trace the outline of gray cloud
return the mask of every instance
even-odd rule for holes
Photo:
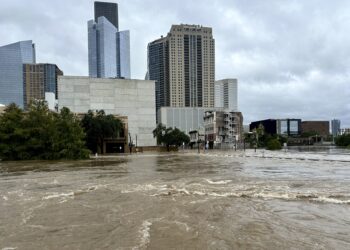
[[[180,23],[200,24],[213,27],[216,44],[216,79],[234,77],[239,79],[239,103],[245,117],[245,124],[257,119],[291,117],[307,119],[325,119],[340,118],[343,126],[350,127],[350,89],[349,85],[350,75],[350,36],[348,30],[350,23],[350,3],[343,1],[306,1],[298,0],[284,1],[270,0],[266,1],[212,0],[197,1],[119,0],[120,29],[130,29],[131,35],[132,77],[137,78],[144,78],[147,60],[146,55],[147,43],[167,33],[171,24]],[[93,0],[30,1],[13,0],[2,3],[0,11],[0,45],[22,40],[32,39],[37,45],[37,61],[56,63],[68,75],[88,75],[87,54],[87,32],[86,21],[93,18]]]

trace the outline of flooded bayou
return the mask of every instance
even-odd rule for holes
[[[144,154],[110,157],[74,162],[0,162],[0,249],[191,249],[350,249],[350,156],[342,153],[329,155],[315,152],[299,156],[301,152],[287,153],[265,154],[249,152],[214,152],[198,154],[194,151],[169,154]]]

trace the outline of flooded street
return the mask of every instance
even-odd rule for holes
[[[169,154],[142,154],[129,156],[111,157],[74,162],[0,162],[0,249],[196,249],[350,249],[350,156],[345,154],[334,154],[329,158],[322,153],[268,153],[216,152],[198,154],[194,151]]]

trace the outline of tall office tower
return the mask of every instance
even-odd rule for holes
[[[95,3],[94,1],[94,6],[95,22],[97,22],[99,17],[103,16],[118,29],[119,29],[118,7],[118,3],[100,2],[96,1]]]
[[[89,77],[105,78],[112,77],[117,77],[117,48],[116,35],[117,31],[116,27],[111,24],[105,17],[99,17],[96,24],[92,19],[88,23],[88,30],[89,68]]]
[[[117,33],[117,52],[118,50],[119,54],[117,57],[117,75],[121,77],[123,77],[129,79],[131,78],[130,65],[130,34],[129,30],[125,30],[127,31],[121,31]]]
[[[32,100],[38,99],[45,100],[45,92],[50,92],[55,94],[55,99],[58,99],[58,92],[57,79],[59,75],[63,75],[63,72],[54,64],[24,64],[23,67],[24,105],[24,108],[27,108],[29,104]]]
[[[175,107],[214,107],[214,90],[215,68],[215,42],[213,38],[211,28],[195,25],[172,25],[171,29],[166,38],[154,41],[149,44],[148,61],[149,76],[151,80],[158,80],[156,73],[150,71],[162,70],[162,68],[157,69],[157,62],[163,61],[164,53],[157,53],[157,49],[150,49],[154,46],[158,47],[157,43],[166,44],[165,49],[166,65],[162,73],[158,73],[158,75],[166,75],[165,81],[158,81],[160,94],[170,106]],[[161,91],[162,88],[169,92],[168,96]],[[159,101],[161,106],[164,105]],[[153,59],[158,56],[158,59]],[[165,45],[158,45],[161,47]]]
[[[331,130],[333,136],[338,136],[340,133],[341,121],[337,119],[333,119],[331,122],[331,128],[332,132]]]
[[[35,46],[30,39],[27,41],[22,41],[0,47],[0,103],[7,105],[11,103],[16,103],[19,107],[24,108],[24,99],[23,76],[23,63],[35,63]]]
[[[158,124],[158,116],[160,107],[170,106],[170,96],[169,81],[168,58],[168,39],[163,37],[148,44],[148,66],[147,79],[155,80],[155,84],[156,84],[155,88],[156,92],[155,94],[156,100],[156,104],[157,122]]]
[[[214,90],[215,68],[215,46],[211,28],[194,25],[173,25],[168,35],[169,47],[169,67],[170,105],[176,107],[214,107]]]
[[[238,109],[238,88],[237,79],[224,79],[215,82],[215,107],[223,108],[228,109],[231,111],[237,111]]]
[[[129,31],[118,31],[118,7],[116,3],[95,2],[95,20],[88,21],[88,44],[89,66],[89,77],[106,78],[130,78],[130,36]]]

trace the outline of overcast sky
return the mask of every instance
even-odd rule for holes
[[[237,78],[239,82],[239,108],[243,112],[245,125],[256,119],[279,118],[301,118],[305,120],[329,120],[336,117],[342,121],[342,127],[350,127],[350,1],[308,0],[289,1],[278,0],[226,0],[216,1],[198,0],[194,1],[184,0],[171,1],[159,0],[119,0],[119,20],[120,30],[129,29],[131,33],[131,66],[132,78],[143,79],[147,68],[147,43],[167,34],[172,24],[188,23],[212,27],[216,45],[216,79],[229,78]],[[65,75],[88,75],[87,32],[87,21],[93,18],[93,0],[0,0],[0,46],[22,40],[32,40],[36,45],[37,62],[55,63],[63,70]]]

